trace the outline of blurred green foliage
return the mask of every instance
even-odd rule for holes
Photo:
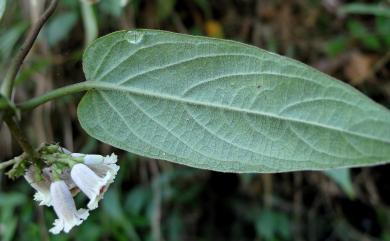
[[[69,35],[71,31],[76,24],[78,19],[78,17],[76,13],[72,11],[64,13],[62,13],[57,15],[50,20],[46,25],[43,38],[47,41],[50,46],[54,46],[56,45],[61,41],[67,38]]]
[[[329,56],[336,56],[346,51],[346,49],[354,47],[355,44],[359,45],[362,49],[366,49],[372,51],[380,51],[383,49],[390,49],[390,17],[385,17],[379,16],[375,18],[374,26],[369,26],[365,23],[359,20],[355,19],[350,19],[346,21],[346,28],[347,32],[332,39],[328,43],[325,47],[326,51]]]
[[[340,14],[362,14],[379,16],[390,17],[390,10],[389,6],[384,4],[379,3],[369,3],[353,2],[355,3],[350,3],[346,4],[339,9]]]
[[[0,0],[0,22],[2,18],[6,9],[6,0]]]

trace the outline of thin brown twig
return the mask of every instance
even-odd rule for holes
[[[35,161],[36,157],[36,153],[33,147],[32,147],[24,133],[19,126],[19,125],[14,119],[11,115],[4,115],[4,120],[8,127],[12,135],[17,141],[20,146],[23,150],[28,156],[30,158],[34,161]]]
[[[151,226],[152,232],[153,240],[158,241],[162,241],[163,239],[161,232],[161,194],[160,185],[158,181],[159,175],[158,163],[154,160],[150,161],[150,166],[153,177],[153,200],[153,204],[155,209],[153,213],[152,222],[152,228]]]
[[[3,119],[4,113],[0,111],[0,130],[1,130],[3,122]]]
[[[15,78],[21,67],[23,63],[25,58],[30,51],[41,29],[48,19],[53,13],[58,3],[58,0],[52,0],[47,8],[35,24],[31,28],[28,33],[27,36],[18,53],[13,60],[4,80],[3,84],[1,88],[1,92],[8,98],[10,98],[14,84]]]
[[[13,60],[11,64],[1,87],[1,93],[10,100],[16,76],[20,69],[22,64],[25,58],[30,51],[41,29],[48,19],[53,13],[58,3],[58,0],[51,0],[50,4],[38,20],[30,29],[18,53]],[[36,156],[36,152],[19,126],[19,123],[14,119],[12,115],[5,113],[4,112],[4,116],[0,116],[1,123],[3,117],[13,136],[17,141],[23,150],[29,157],[34,163],[37,159]]]
[[[50,241],[50,239],[47,231],[47,227],[45,222],[44,209],[42,206],[38,206],[38,218],[39,228],[41,240],[46,241]]]
[[[293,197],[293,212],[294,210],[293,217],[295,226],[294,231],[294,240],[303,240],[303,238],[301,234],[302,230],[302,216],[299,210],[301,209],[302,202],[303,196],[302,192],[300,188],[298,188],[302,186],[302,180],[303,178],[302,173],[298,172],[293,174],[293,179],[294,183],[293,185],[295,190]]]
[[[372,73],[371,76],[372,76],[386,65],[390,60],[390,51],[387,51],[384,56],[377,61],[374,65],[372,69]]]

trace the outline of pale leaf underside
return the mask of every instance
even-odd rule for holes
[[[231,41],[206,38],[153,30],[119,31],[98,39],[85,52],[83,61],[86,80],[101,83],[104,88],[97,88],[87,93],[79,104],[78,115],[82,126],[91,136],[114,146],[143,156],[171,161],[195,167],[228,172],[277,172],[299,170],[311,170],[379,164],[390,159],[390,116],[388,111],[349,86],[299,62],[247,45]]]

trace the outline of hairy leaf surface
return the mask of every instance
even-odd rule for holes
[[[99,85],[84,96],[78,107],[78,115],[82,126],[91,136],[119,148],[147,157],[167,160],[195,167],[228,172],[278,172],[298,170],[310,170],[378,164],[390,159],[390,113],[353,88],[300,62],[247,45],[232,41],[185,35],[155,30],[135,30],[116,32],[98,39],[86,50],[83,60],[86,80]]]

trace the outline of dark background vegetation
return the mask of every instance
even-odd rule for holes
[[[275,241],[284,240],[390,240],[390,165],[333,172],[299,172],[279,174],[252,174],[238,175],[199,170],[162,161],[147,159],[112,148],[87,136],[77,121],[76,108],[80,94],[49,103],[22,116],[23,126],[34,144],[57,142],[75,152],[108,154],[112,152],[119,154],[121,169],[118,177],[100,205],[82,225],[73,229],[69,235],[52,236],[47,233],[55,216],[51,209],[39,207],[32,199],[33,191],[22,178],[14,182],[0,174],[0,239],[4,241],[13,240],[92,240],[164,240],[168,241],[255,240]],[[101,0],[93,6],[100,36],[120,29],[149,28],[238,40],[300,60],[354,86],[381,104],[390,108],[390,1],[299,0],[131,0],[124,6],[120,5],[121,0]],[[51,89],[84,80],[81,65],[81,57],[86,44],[86,29],[90,28],[84,24],[79,0],[60,0],[58,8],[40,35],[17,80],[18,84],[14,101],[22,101],[41,94]],[[38,3],[43,0],[8,0],[5,14],[0,23],[0,76],[4,78],[4,72],[21,41],[25,31],[42,10]],[[11,139],[8,129],[3,125],[0,134],[0,160],[6,160],[22,152]],[[79,204],[86,203],[86,198],[79,197]]]

